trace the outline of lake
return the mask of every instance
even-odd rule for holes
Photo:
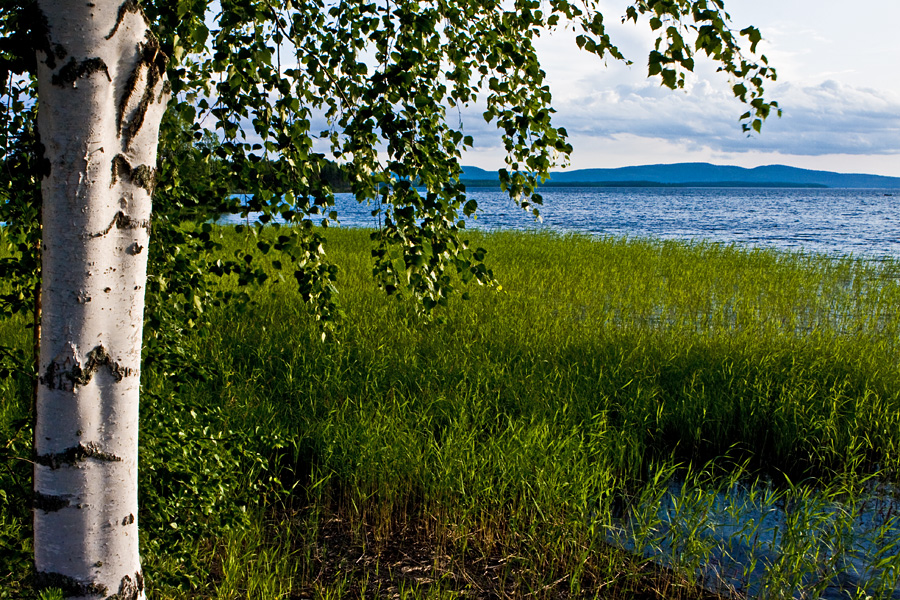
[[[851,254],[865,258],[900,257],[900,191],[875,189],[723,188],[628,188],[561,187],[543,189],[544,205],[540,222],[518,208],[497,188],[469,188],[468,194],[480,204],[477,218],[468,220],[467,227],[481,230],[538,228],[605,236],[650,237],[665,239],[700,240],[837,255]],[[352,194],[337,194],[336,204],[342,227],[377,227],[379,221],[370,214],[374,206],[359,205]],[[225,221],[239,222],[236,216]]]

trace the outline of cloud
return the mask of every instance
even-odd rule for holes
[[[581,96],[571,96],[557,105],[557,124],[566,127],[572,134],[601,138],[625,134],[662,139],[721,152],[762,151],[814,156],[828,154],[900,154],[900,98],[888,92],[851,86],[829,80],[812,86],[772,85],[769,97],[778,100],[784,111],[784,117],[768,119],[761,134],[748,138],[742,133],[737,118],[745,108],[731,96],[727,87],[704,80],[694,83],[687,92],[671,92],[651,80],[635,84],[621,83],[608,89],[588,90]]]

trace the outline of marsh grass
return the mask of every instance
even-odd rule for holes
[[[154,595],[222,598],[693,598],[746,593],[768,598],[815,597],[829,585],[891,598],[900,572],[897,517],[861,520],[861,515],[894,510],[889,498],[900,475],[900,312],[900,264],[675,241],[606,239],[519,232],[471,233],[472,243],[484,246],[502,289],[471,289],[469,300],[453,299],[432,321],[421,320],[406,302],[387,299],[372,284],[368,231],[330,230],[328,254],[341,267],[339,289],[344,316],[337,339],[323,343],[290,282],[257,291],[251,310],[212,309],[213,325],[188,341],[208,369],[205,377],[174,389],[162,372],[145,371],[144,449],[145,555]],[[253,247],[255,239],[222,229],[223,253]],[[864,530],[879,555],[860,558],[856,532]],[[4,384],[4,407],[16,406],[17,389]],[[174,529],[154,513],[183,516]],[[784,514],[783,520],[764,521],[759,514]]]

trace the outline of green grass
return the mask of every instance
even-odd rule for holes
[[[863,502],[866,476],[893,483],[900,479],[900,313],[900,264],[692,243],[504,232],[469,235],[485,248],[502,290],[474,288],[468,301],[454,299],[431,323],[418,319],[409,306],[378,293],[373,284],[366,231],[330,230],[328,253],[340,267],[340,301],[345,314],[337,339],[323,344],[290,282],[257,291],[250,310],[214,309],[212,323],[187,341],[209,376],[175,387],[164,373],[145,369],[142,438],[142,520],[145,564],[154,598],[329,598],[588,597],[698,597],[692,579],[711,557],[704,531],[709,507],[723,490],[748,489],[758,506],[793,506],[792,517],[822,535],[782,538],[779,559],[768,558],[772,597],[790,597],[793,585],[814,586],[803,574],[838,570],[841,548],[828,531],[848,527]],[[677,543],[679,560],[661,565],[608,545],[607,532],[627,521],[644,551]],[[28,381],[1,383],[0,444],[16,437],[11,422],[26,415]],[[0,501],[0,557],[22,557],[6,549],[28,537],[22,510]],[[663,528],[657,508],[672,484],[686,476],[695,472],[678,496],[682,527]],[[891,590],[900,567],[894,538],[880,542],[887,559],[870,591]],[[0,335],[27,348],[27,335],[0,323]],[[225,253],[248,245],[242,237],[224,230]],[[894,535],[889,522],[870,535]],[[837,503],[848,508],[842,516],[829,511]]]

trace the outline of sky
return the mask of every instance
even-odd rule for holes
[[[742,132],[738,118],[746,109],[731,93],[729,81],[709,60],[700,59],[684,90],[674,91],[661,87],[658,78],[646,78],[646,59],[655,37],[646,24],[620,24],[627,0],[601,0],[610,36],[634,65],[608,62],[578,50],[572,34],[560,32],[539,39],[538,49],[553,95],[555,125],[565,127],[574,149],[568,169],[685,162],[707,162],[748,167],[777,164],[830,171],[900,176],[900,37],[895,30],[900,20],[900,0],[865,0],[856,4],[841,0],[725,0],[725,5],[737,30],[751,24],[759,28],[764,38],[758,49],[778,71],[778,81],[765,85],[767,99],[777,100],[785,115],[767,120],[761,133],[749,137]],[[464,154],[462,163],[495,170],[504,166],[504,153],[495,129],[484,122],[475,106],[462,114],[464,129],[475,137],[476,147]]]

